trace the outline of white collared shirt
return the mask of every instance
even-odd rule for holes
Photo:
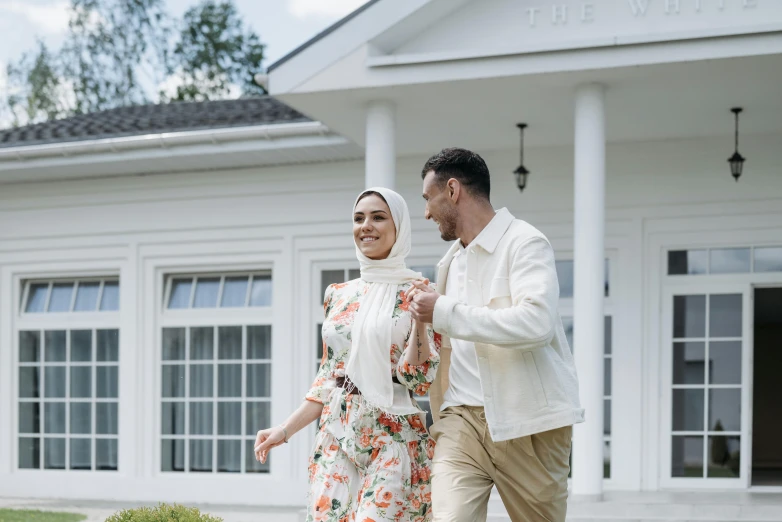
[[[441,410],[451,406],[484,406],[477,356],[474,342],[457,339],[451,339],[452,350],[449,374],[449,386],[444,396],[444,401]],[[446,282],[445,295],[463,303],[467,303],[466,283],[467,261],[466,250],[462,245],[454,255]]]

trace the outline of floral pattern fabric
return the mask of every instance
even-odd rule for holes
[[[336,378],[345,376],[345,370],[351,347],[351,329],[356,315],[369,284],[359,279],[347,283],[330,286],[326,293],[323,332],[324,353],[320,368],[306,399],[324,404],[319,429],[309,467],[310,490],[307,522],[427,522],[431,520],[431,461],[434,451],[434,442],[427,434],[423,413],[399,417],[388,415],[367,406],[360,395],[350,394],[336,386]],[[404,295],[411,285],[400,285],[396,306],[392,315],[392,344],[389,348],[389,373],[414,394],[425,395],[433,381],[439,364],[439,346],[431,329],[427,330],[430,353],[428,360],[420,365],[410,365],[403,360],[413,336],[411,316]]]

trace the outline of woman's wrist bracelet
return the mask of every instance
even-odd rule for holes
[[[282,425],[278,426],[282,429],[284,436],[284,443],[288,443],[288,440],[289,436],[286,427]]]

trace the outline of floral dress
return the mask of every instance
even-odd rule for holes
[[[347,393],[336,385],[336,378],[344,377],[351,346],[351,331],[355,316],[369,287],[368,283],[358,279],[346,283],[330,286],[326,293],[324,306],[326,318],[323,327],[324,356],[316,378],[305,399],[324,404],[314,450],[309,465],[310,486],[307,522],[379,522],[383,521],[426,522],[431,520],[431,461],[434,451],[434,442],[428,435],[422,414],[397,417],[374,411],[363,403],[360,395]],[[430,356],[422,365],[414,366],[404,362],[404,351],[413,338],[412,320],[405,297],[409,285],[400,285],[397,301],[392,317],[392,344],[389,348],[389,373],[415,394],[424,395],[434,379],[439,361],[439,347],[432,330],[428,329]]]

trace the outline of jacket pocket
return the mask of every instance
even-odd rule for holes
[[[548,405],[544,388],[538,371],[533,352],[527,351],[529,352],[524,352],[524,358],[530,385],[539,408],[542,408]]]
[[[484,303],[492,308],[505,308],[511,306],[512,302],[509,284],[509,279],[504,277],[500,277],[498,278],[493,278],[489,284],[488,291],[484,291]]]

